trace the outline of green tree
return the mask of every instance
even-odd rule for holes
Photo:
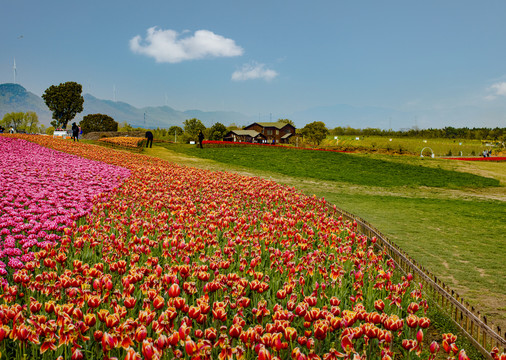
[[[125,122],[120,123],[118,126],[118,131],[122,132],[126,132],[133,131],[134,129],[132,126],[125,121]]]
[[[52,117],[57,122],[57,126],[65,129],[69,121],[70,121],[79,113],[83,111],[83,107],[84,99],[82,95],[82,86],[75,82],[66,82],[57,86],[53,85],[46,89],[42,97],[48,107],[53,113]]]
[[[228,131],[226,127],[222,124],[218,122],[212,126],[209,130],[208,138],[211,140],[222,140],[224,136]]]
[[[301,131],[302,136],[303,135],[306,140],[314,144],[319,145],[323,139],[325,139],[329,132],[324,123],[320,121],[316,121],[306,125]]]
[[[10,127],[14,128],[15,131],[24,130],[23,126],[25,119],[25,113],[21,112],[11,112],[13,113],[9,113],[5,114],[2,120],[2,124],[8,131]]]
[[[46,134],[49,135],[53,135],[53,134],[55,130],[56,129],[52,126],[49,126],[45,131]]]
[[[177,126],[171,126],[168,130],[168,135],[179,135],[183,134],[183,129],[181,127]]]
[[[38,117],[36,113],[32,111],[29,111],[25,113],[25,131],[32,133],[37,131],[37,129],[39,122]]]
[[[204,131],[206,128],[202,122],[198,119],[194,118],[190,119],[188,119],[183,122],[184,128],[184,132],[188,135],[188,139],[191,140],[195,141],[197,140],[199,131]]]
[[[101,114],[90,114],[85,116],[84,116],[80,123],[81,128],[84,135],[85,134],[90,132],[111,131],[118,131],[118,123],[111,117],[107,115]]]
[[[228,127],[227,125],[227,130],[230,131],[235,130],[242,129],[242,128],[238,126],[234,123],[231,123]]]

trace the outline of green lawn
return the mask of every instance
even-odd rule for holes
[[[487,146],[479,140],[435,138],[431,139],[400,137],[374,136],[360,136],[358,141],[355,136],[349,136],[339,136],[337,142],[334,136],[328,136],[322,143],[323,146],[327,146],[347,148],[387,149],[396,151],[401,150],[404,152],[408,152],[419,155],[423,148],[430,148],[436,156],[445,156],[451,154],[454,156],[462,155],[463,156],[470,156],[474,155],[478,156],[486,149],[495,149],[495,147]]]
[[[492,322],[506,328],[506,278],[504,270],[504,255],[506,251],[505,230],[506,208],[504,187],[499,187],[499,180],[453,170],[458,168],[482,165],[443,160],[423,160],[415,157],[344,154],[340,153],[253,147],[249,148],[209,148],[199,149],[194,146],[165,144],[165,148],[150,149],[149,154],[188,165],[219,170],[236,171],[269,178],[296,188],[309,195],[315,194],[345,210],[365,219],[466,299]],[[500,174],[497,178],[504,179],[506,167],[504,163],[487,164],[483,172],[489,174]]]
[[[479,188],[499,185],[499,180],[487,178],[471,174],[424,166],[397,162],[345,153],[277,148],[259,147],[214,148],[178,147],[168,144],[168,148],[183,152],[188,155],[214,160],[219,162],[273,172],[296,177],[308,177],[323,180],[342,182],[359,185],[388,187],[399,186],[412,186],[445,187],[451,188],[468,187]]]

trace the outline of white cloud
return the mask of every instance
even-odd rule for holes
[[[266,68],[265,64],[262,64],[254,62],[249,64],[244,64],[240,70],[235,71],[232,75],[232,80],[237,81],[241,81],[253,79],[263,79],[269,81],[279,75],[276,71]]]
[[[500,82],[493,84],[490,88],[490,90],[494,91],[495,94],[493,95],[500,96],[506,96],[506,82]]]
[[[130,49],[135,53],[143,54],[152,57],[158,62],[178,63],[187,60],[200,59],[208,57],[229,57],[242,55],[244,51],[240,46],[236,45],[235,41],[213,33],[207,30],[198,30],[194,34],[183,37],[180,35],[189,33],[185,31],[181,34],[173,30],[163,30],[156,27],[152,27],[147,30],[147,34],[144,40],[139,34],[130,40]]]

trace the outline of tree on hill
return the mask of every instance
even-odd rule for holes
[[[65,129],[69,121],[70,121],[79,113],[83,111],[83,107],[84,99],[82,95],[82,86],[75,82],[66,82],[57,86],[53,85],[46,89],[42,97],[48,107],[52,112],[52,116],[55,121],[57,126]]]
[[[323,139],[325,139],[329,132],[324,123],[320,121],[316,121],[306,125],[301,131],[301,134],[310,142],[314,144],[319,145]]]
[[[84,135],[85,134],[90,132],[111,131],[118,131],[118,123],[111,117],[107,115],[101,114],[90,114],[85,116],[84,116],[80,123],[81,128]]]
[[[226,127],[222,124],[218,122],[212,126],[209,130],[208,138],[211,140],[222,140],[224,136],[228,131]]]

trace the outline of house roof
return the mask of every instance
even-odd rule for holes
[[[288,133],[284,135],[281,137],[281,139],[285,139],[290,137],[294,135],[292,133]]]
[[[239,136],[250,136],[253,138],[259,135],[260,133],[254,130],[232,130],[229,132]]]
[[[282,122],[256,122],[256,124],[257,124],[263,127],[274,127],[278,129],[281,129],[287,125],[294,127],[290,124]],[[248,126],[248,127],[252,126],[254,123]]]

